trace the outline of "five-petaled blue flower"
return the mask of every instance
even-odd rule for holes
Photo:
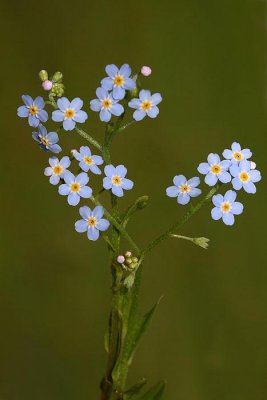
[[[63,176],[65,184],[60,185],[58,191],[60,195],[68,195],[68,205],[76,206],[80,201],[80,197],[89,198],[92,194],[92,189],[85,185],[88,183],[89,179],[88,175],[84,172],[80,173],[76,178],[70,171],[66,171]]]
[[[235,202],[236,196],[236,191],[228,190],[224,196],[220,194],[215,195],[212,197],[212,201],[215,207],[211,210],[211,215],[214,220],[218,220],[222,218],[223,222],[227,225],[233,225],[235,221],[234,215],[240,215],[243,211],[243,204],[239,202]]]
[[[103,180],[103,186],[106,190],[110,190],[111,188],[112,193],[118,197],[122,197],[124,194],[123,190],[129,190],[133,188],[134,183],[130,180],[125,178],[125,177],[127,173],[127,169],[122,165],[115,167],[112,165],[107,165],[104,170],[106,175],[106,176]]]
[[[223,152],[223,157],[226,159],[231,160],[232,163],[235,164],[245,159],[249,159],[252,155],[252,151],[251,153],[250,149],[243,149],[242,151],[240,144],[236,142],[233,142],[231,146],[231,150],[229,149],[225,149]]]
[[[95,174],[101,174],[101,170],[99,169],[97,165],[102,165],[104,161],[102,157],[97,155],[92,155],[91,152],[90,148],[87,146],[82,146],[81,148],[80,146],[80,151],[74,151],[73,154],[76,160],[80,161],[79,165],[82,170],[86,172],[90,171],[89,170]]]
[[[227,172],[231,164],[230,160],[226,160],[220,161],[220,157],[216,154],[214,153],[210,153],[208,157],[208,163],[200,163],[197,169],[201,174],[205,174],[205,183],[210,186],[214,186],[217,182],[218,180],[222,182],[223,183],[227,183],[231,181],[231,176],[229,172]]]
[[[99,231],[106,231],[110,224],[108,220],[102,218],[104,213],[103,207],[97,205],[92,211],[88,206],[84,206],[79,209],[80,214],[83,219],[76,221],[75,226],[75,230],[80,233],[87,232],[87,236],[89,240],[96,241],[99,237]]]
[[[42,97],[38,96],[33,101],[32,97],[23,94],[22,99],[25,104],[26,105],[20,106],[17,110],[17,115],[20,117],[25,118],[23,117],[28,117],[28,121],[29,125],[33,127],[37,127],[40,123],[41,122],[46,122],[48,119],[48,114],[43,108],[45,107],[45,103]]]
[[[42,125],[40,124],[38,127],[39,132],[33,132],[32,135],[33,139],[38,142],[41,149],[45,151],[50,151],[54,153],[58,153],[62,151],[61,147],[56,143],[60,140],[56,132],[52,132],[48,133],[47,132],[46,128]]]
[[[53,157],[49,158],[49,163],[50,167],[45,168],[44,173],[44,175],[49,176],[49,182],[53,185],[57,185],[59,182],[61,178],[63,178],[64,174],[71,163],[70,159],[68,156],[64,156],[59,162],[59,159],[53,156]]]
[[[129,107],[136,109],[136,110],[133,115],[133,117],[136,121],[140,121],[141,120],[147,115],[151,118],[156,118],[159,113],[159,110],[157,106],[162,100],[162,96],[158,93],[151,95],[151,92],[148,90],[141,90],[139,94],[139,98],[135,98],[133,99],[128,103]]]
[[[201,190],[196,187],[200,184],[200,180],[199,177],[194,177],[190,179],[187,181],[186,177],[182,175],[178,175],[173,178],[173,182],[175,186],[171,186],[166,189],[166,195],[170,197],[177,197],[177,201],[178,203],[183,205],[187,204],[190,200],[191,197],[196,197],[200,195],[201,194]]]
[[[123,64],[120,70],[115,64],[111,64],[106,66],[105,70],[108,76],[101,81],[101,85],[105,90],[110,91],[112,90],[112,94],[114,99],[119,100],[123,99],[125,96],[125,90],[132,90],[135,88],[136,84],[134,80],[130,78],[132,70],[128,64]]]
[[[90,107],[93,111],[100,112],[99,116],[101,121],[105,122],[109,122],[111,118],[112,114],[116,116],[120,116],[124,111],[124,109],[122,105],[117,103],[120,100],[114,100],[114,99],[111,94],[110,94],[103,88],[99,88],[96,90],[96,94],[98,98],[99,99],[95,99],[90,102]]]
[[[251,169],[251,164],[250,162],[246,160],[242,160],[238,165],[234,164],[230,167],[230,171],[234,179],[232,180],[232,184],[234,189],[239,190],[242,188],[248,193],[256,193],[256,186],[253,184],[261,180],[261,175],[259,171],[254,169]]]
[[[79,98],[74,98],[71,102],[65,97],[61,97],[63,98],[58,99],[57,103],[59,110],[53,111],[52,116],[52,120],[58,122],[63,122],[63,127],[66,131],[73,130],[77,123],[84,123],[88,117],[87,113],[80,109],[83,107],[83,101]]]

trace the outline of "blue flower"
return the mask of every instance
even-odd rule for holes
[[[210,186],[214,186],[217,182],[218,180],[223,183],[227,183],[231,181],[231,175],[227,172],[231,164],[230,160],[226,160],[220,161],[220,157],[216,154],[214,153],[210,153],[208,157],[208,163],[200,163],[197,169],[201,174],[205,174],[205,183]]]
[[[126,90],[132,90],[135,88],[136,84],[134,80],[130,78],[131,72],[132,72],[130,66],[127,64],[123,64],[120,70],[115,64],[111,64],[106,66],[105,70],[108,76],[101,81],[101,84],[104,89],[110,91],[112,90],[112,95],[115,100],[120,100],[124,98]]]
[[[200,184],[200,180],[198,177],[194,177],[190,179],[187,181],[186,177],[182,175],[178,175],[173,178],[173,182],[175,186],[171,186],[166,189],[166,195],[170,197],[177,197],[177,202],[180,204],[184,205],[188,203],[189,203],[191,197],[196,197],[200,195],[201,194],[201,190],[197,188],[196,187]]]
[[[90,102],[90,108],[94,111],[99,112],[100,110],[100,120],[104,122],[109,122],[111,118],[112,115],[119,116],[124,112],[124,109],[122,105],[118,104],[118,100],[114,100],[114,99],[111,94],[110,94],[103,88],[99,88],[96,90],[96,94],[98,98],[99,99],[95,99]]]
[[[151,92],[148,90],[141,90],[139,94],[139,98],[135,98],[133,99],[128,103],[129,107],[136,109],[136,110],[133,115],[133,117],[136,121],[140,121],[141,120],[147,115],[151,118],[156,118],[159,113],[159,110],[157,106],[162,100],[162,96],[158,93],[151,95]]]
[[[57,144],[56,144],[59,140],[59,138],[56,132],[52,132],[48,133],[47,132],[46,128],[42,125],[40,124],[38,127],[39,132],[33,132],[32,135],[33,139],[38,142],[41,149],[45,151],[50,151],[54,153],[58,153],[62,151],[61,147]]]
[[[122,165],[115,167],[112,165],[107,165],[104,170],[106,175],[106,176],[103,180],[103,186],[106,190],[110,190],[111,188],[112,193],[118,197],[122,197],[124,194],[123,190],[129,190],[133,188],[134,183],[130,180],[125,178],[125,177],[127,173],[127,169]]]
[[[17,110],[17,115],[20,117],[24,118],[28,117],[28,121],[29,125],[33,127],[37,127],[40,123],[40,121],[45,123],[48,119],[48,114],[43,108],[45,107],[45,103],[42,97],[38,96],[33,101],[32,97],[23,94],[22,99],[25,104],[26,105],[20,106]]]
[[[230,171],[234,179],[232,180],[232,184],[234,189],[239,190],[242,188],[248,193],[256,193],[256,186],[253,184],[261,180],[261,175],[259,171],[254,169],[251,169],[251,164],[250,162],[246,160],[242,160],[239,164],[239,165],[234,164],[230,167]]]
[[[101,170],[99,169],[97,165],[99,165],[103,164],[103,159],[101,156],[95,155],[91,155],[91,151],[89,147],[87,146],[81,146],[79,152],[77,151],[73,152],[73,154],[76,160],[80,161],[79,165],[82,170],[86,172],[90,171],[89,170],[95,174],[101,174]]]
[[[87,113],[81,110],[83,106],[83,102],[80,98],[76,98],[70,102],[66,97],[61,97],[63,98],[58,99],[57,103],[59,110],[53,111],[52,116],[52,120],[58,122],[63,122],[63,127],[66,131],[73,130],[77,123],[84,123],[88,117]]]
[[[231,146],[231,150],[229,149],[225,149],[223,153],[223,157],[226,159],[231,160],[232,163],[235,164],[245,159],[249,159],[252,155],[252,151],[251,153],[250,149],[243,149],[242,151],[240,144],[236,142],[233,142]]]
[[[79,209],[80,214],[83,219],[76,221],[75,226],[75,230],[80,233],[87,232],[87,236],[89,240],[96,241],[99,237],[99,231],[106,231],[110,224],[108,220],[102,218],[104,211],[103,207],[99,206],[95,207],[93,211],[88,206],[84,206]]]
[[[50,177],[49,182],[53,185],[57,185],[59,182],[61,178],[63,178],[64,174],[67,170],[71,163],[70,159],[68,156],[64,156],[59,162],[59,159],[53,156],[53,157],[49,158],[49,161],[50,167],[45,168],[44,172],[44,176],[45,175]]]
[[[80,197],[89,198],[92,194],[92,189],[85,185],[88,183],[89,179],[88,175],[84,172],[75,177],[70,171],[66,171],[63,176],[65,184],[60,185],[58,191],[60,195],[68,195],[68,205],[76,206],[80,201]]]
[[[211,215],[214,220],[218,220],[222,218],[223,222],[227,225],[233,225],[235,221],[234,215],[240,215],[243,211],[243,204],[239,202],[235,202],[236,196],[236,191],[228,190],[223,197],[221,194],[214,195],[212,198],[212,201],[215,206],[211,211]]]

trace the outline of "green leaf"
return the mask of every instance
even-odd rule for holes
[[[134,385],[124,393],[124,399],[127,400],[131,399],[134,396],[138,395],[141,390],[143,387],[147,382],[148,381],[144,378],[141,379],[141,380]]]
[[[155,385],[142,396],[137,400],[161,400],[165,387],[165,382],[161,382]]]

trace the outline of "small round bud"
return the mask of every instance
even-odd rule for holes
[[[138,94],[138,88],[136,87],[133,89],[132,89],[130,93],[131,97],[136,97]]]
[[[136,268],[138,264],[133,262],[132,263],[128,265],[128,268],[132,270]]]
[[[133,263],[137,263],[138,262],[138,258],[136,257],[132,257],[132,261]]]
[[[39,76],[42,81],[46,81],[48,78],[48,74],[46,70],[42,70],[39,72]]]
[[[141,69],[141,73],[142,75],[147,77],[147,76],[151,75],[152,71],[150,67],[148,66],[143,66]]]
[[[62,81],[63,75],[61,72],[57,71],[56,74],[55,72],[52,78],[52,81],[59,83]]]
[[[52,91],[51,91],[53,95],[58,96],[56,97],[61,97],[64,93],[64,86],[63,84],[55,83],[54,85],[53,83]]]
[[[123,264],[125,260],[125,257],[123,255],[119,255],[117,258],[117,262],[120,264]]]
[[[252,161],[251,160],[250,165],[250,166],[253,171],[256,167],[256,163]]]
[[[132,263],[132,259],[128,257],[129,258],[126,258],[125,262],[126,260],[126,264],[131,264]]]
[[[42,86],[45,91],[50,91],[52,89],[53,85],[53,84],[50,80],[46,80],[42,82]]]
[[[128,251],[125,253],[125,257],[131,257],[132,253],[131,251]]]

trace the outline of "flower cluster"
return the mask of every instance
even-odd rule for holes
[[[239,190],[243,188],[247,193],[256,193],[256,188],[255,183],[261,180],[261,175],[259,171],[255,169],[256,164],[249,160],[253,153],[248,149],[241,149],[240,143],[234,142],[230,149],[223,150],[223,161],[218,154],[214,153],[209,154],[206,162],[200,163],[197,169],[199,173],[205,175],[204,181],[208,186],[212,186],[230,183],[235,190]],[[212,201],[215,207],[212,210],[211,215],[214,220],[222,219],[226,225],[234,225],[234,215],[240,215],[243,211],[243,205],[235,201],[237,196],[236,192],[232,190],[228,190],[225,195],[217,194],[212,197]],[[200,179],[196,177],[187,180],[183,175],[176,175],[173,180],[174,186],[167,187],[166,194],[170,197],[176,197],[178,203],[184,205],[188,203],[191,197],[195,197],[201,194],[201,190],[196,187],[200,184]]]

